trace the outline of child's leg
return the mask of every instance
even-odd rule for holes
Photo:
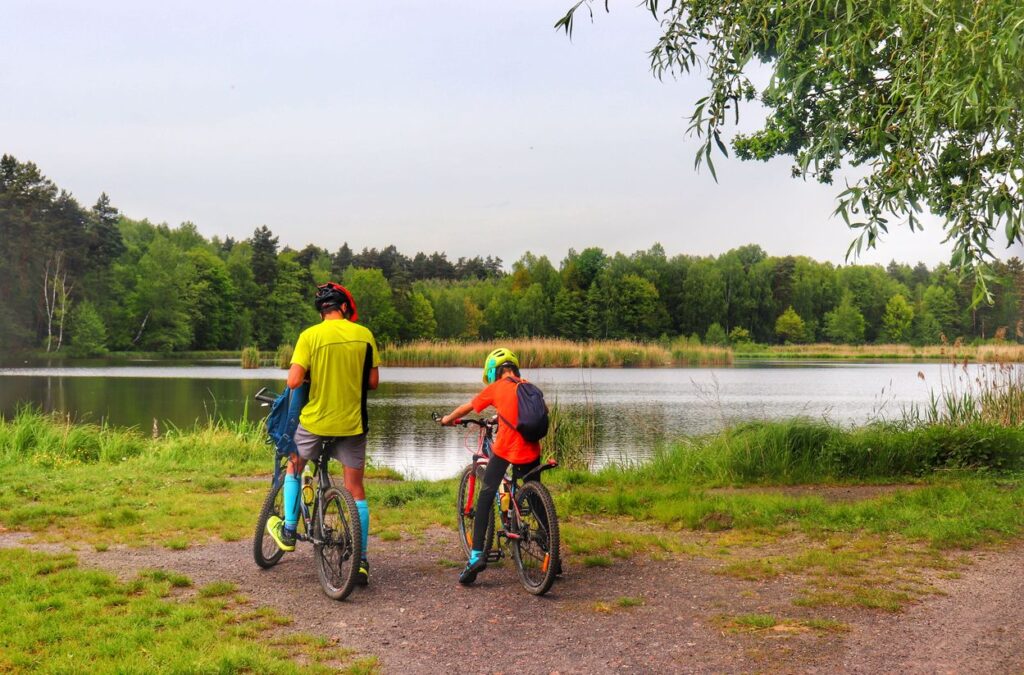
[[[483,547],[489,522],[489,513],[493,510],[494,500],[501,481],[509,465],[508,461],[494,455],[490,460],[484,473],[482,484],[477,502],[472,542],[473,546],[469,562],[475,562],[483,553]]]

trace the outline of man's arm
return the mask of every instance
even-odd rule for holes
[[[287,378],[287,386],[291,389],[296,389],[303,383],[306,373],[306,369],[301,365],[293,363],[290,368]]]
[[[370,371],[368,381],[368,385],[369,389],[374,390],[378,388],[379,382],[379,367],[372,367]]]

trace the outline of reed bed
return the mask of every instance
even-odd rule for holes
[[[969,345],[956,342],[951,344],[917,346],[906,344],[844,345],[825,343],[797,345],[778,345],[748,344],[735,347],[737,358],[818,359],[858,359],[962,361],[986,363],[1024,363],[1024,345],[1010,344]]]
[[[579,406],[565,406],[556,400],[551,403],[549,414],[550,424],[548,434],[542,441],[542,453],[545,459],[555,459],[562,467],[572,470],[586,470],[590,468],[596,453],[597,441],[597,415],[593,404],[590,400]]]
[[[261,358],[260,349],[256,346],[251,346],[243,349],[241,353],[241,367],[244,369],[255,369],[260,367]]]
[[[286,343],[278,347],[275,358],[277,367],[286,370],[290,368],[291,362],[294,351],[293,345]]]
[[[1024,365],[1007,363],[992,365],[982,365],[970,369],[964,364],[955,366],[950,374],[943,374],[938,390],[933,390],[928,404],[924,406],[911,406],[903,411],[902,422],[906,425],[924,425],[961,426],[977,424],[992,424],[1008,427],[1024,427]]]
[[[702,345],[681,341],[668,345],[627,341],[608,341],[576,342],[559,339],[529,339],[500,341],[518,354],[521,366],[526,369],[554,367],[651,368],[687,365],[726,365],[732,363],[732,352],[729,348]],[[493,350],[498,342],[421,341],[385,347],[382,352],[382,361],[389,366],[434,367],[479,367],[488,353]]]

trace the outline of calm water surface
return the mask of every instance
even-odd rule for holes
[[[824,417],[846,423],[899,415],[900,407],[928,401],[930,388],[958,377],[948,365],[935,364],[765,363],[713,369],[537,369],[523,374],[543,387],[547,398],[576,411],[591,404],[597,412],[599,445],[597,463],[643,459],[661,441],[683,435],[709,432],[739,421],[799,416]],[[212,418],[257,419],[267,412],[251,400],[259,387],[283,388],[284,371],[274,369],[242,370],[236,365],[189,365],[137,362],[124,366],[27,367],[0,368],[0,412],[8,417],[25,402],[75,418],[150,429],[156,418],[161,429],[170,424],[185,428]],[[396,468],[408,475],[431,478],[453,475],[467,460],[464,431],[436,426],[430,419],[430,411],[445,412],[472,397],[481,386],[476,368],[381,368],[381,386],[370,398],[371,431],[370,450],[374,462]]]

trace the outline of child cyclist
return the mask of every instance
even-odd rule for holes
[[[443,425],[452,425],[460,418],[472,411],[479,413],[492,405],[498,412],[499,425],[492,456],[487,464],[477,504],[472,537],[473,546],[467,565],[458,578],[461,584],[472,584],[480,571],[486,569],[486,558],[482,549],[489,520],[485,515],[493,506],[498,487],[509,466],[513,466],[513,475],[517,480],[540,465],[540,442],[526,440],[516,428],[519,420],[516,388],[518,381],[523,381],[520,375],[518,358],[510,349],[497,348],[486,357],[483,372],[483,382],[488,385],[472,400],[456,408],[440,420]],[[539,472],[533,479],[540,480]],[[546,513],[542,518],[546,523]]]

